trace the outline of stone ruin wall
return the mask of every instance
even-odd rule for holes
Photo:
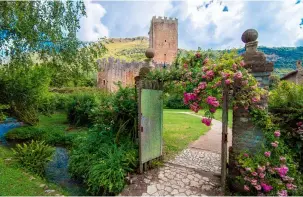
[[[153,59],[153,60],[159,64],[171,64],[174,60],[177,55],[178,47],[178,20],[176,19],[164,17],[165,18],[154,16],[151,21],[151,24],[149,32],[149,47],[154,49],[155,55]]]
[[[142,67],[147,66],[150,64],[147,62],[126,62],[125,60],[121,60],[113,58],[114,57],[109,57],[107,60],[106,58],[97,61],[98,65],[98,70],[99,68],[97,79],[97,87],[101,89],[104,89],[110,92],[114,92],[118,90],[118,86],[114,84],[120,82],[121,82],[123,88],[124,87],[130,87],[135,85],[135,77],[139,75],[139,71]]]

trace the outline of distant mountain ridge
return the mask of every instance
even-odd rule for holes
[[[258,50],[264,52],[266,55],[267,60],[270,61],[274,62],[274,67],[277,68],[281,69],[285,68],[296,69],[296,61],[299,60],[303,60],[303,47],[275,47],[271,48],[263,46],[258,47]],[[241,53],[245,51],[242,48],[239,52]]]

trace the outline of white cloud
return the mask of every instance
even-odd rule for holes
[[[97,41],[99,37],[100,38],[105,36],[108,37],[109,35],[109,31],[107,27],[101,22],[102,17],[106,14],[106,10],[99,4],[98,3],[94,3],[90,0],[88,1],[84,1],[86,8],[86,15],[88,16],[80,18],[80,27],[81,27],[78,33],[78,36],[80,40],[85,41]]]
[[[158,0],[154,1],[100,1],[96,2],[86,1],[87,18],[81,19],[81,29],[79,33],[80,39],[87,41],[94,41],[103,36],[120,37],[124,37],[147,36],[151,20],[153,16],[160,16],[177,17],[179,22],[179,48],[195,49],[199,46],[203,48],[223,49],[244,46],[241,40],[241,35],[246,29],[255,28],[259,33],[259,45],[270,46],[295,46],[299,41],[303,42],[303,29],[299,25],[303,16],[303,2],[296,4],[297,0],[258,1],[254,0],[187,0],[183,1],[163,0]],[[197,6],[209,3],[212,3],[197,10]],[[224,6],[228,6],[228,12],[223,12]]]
[[[303,30],[299,25],[302,17],[303,3],[295,4],[298,0],[272,1],[224,1],[222,2],[214,0],[207,8],[204,6],[198,11],[196,6],[211,2],[208,0],[190,0],[185,2],[187,5],[188,10],[181,10],[180,17],[182,20],[187,22],[186,26],[186,38],[181,37],[178,39],[184,39],[182,47],[186,48],[196,48],[200,46],[203,48],[222,48],[243,47],[244,45],[241,40],[241,35],[247,28],[254,28],[258,30],[259,34],[259,45],[271,46],[295,46],[299,39],[303,39]],[[223,12],[224,5],[228,6],[228,12]],[[179,29],[180,33],[184,30]],[[194,41],[196,46],[194,47],[193,46]],[[178,23],[182,23],[180,19]]]
[[[168,12],[173,9],[172,2],[169,0],[162,1],[130,1],[108,2],[102,2],[104,1],[98,2],[110,12],[107,15],[106,24],[110,30],[114,30],[111,32],[111,36],[116,37],[128,37],[143,36],[147,36],[149,31],[150,21],[154,15],[160,16],[164,16]]]

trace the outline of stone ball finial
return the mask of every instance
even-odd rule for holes
[[[154,56],[154,49],[152,48],[148,48],[145,53],[146,57],[149,58],[153,58]]]
[[[257,40],[258,36],[258,32],[254,29],[249,29],[247,30],[243,33],[241,38],[244,43],[252,42]]]

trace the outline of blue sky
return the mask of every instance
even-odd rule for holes
[[[88,41],[95,41],[104,36],[109,37],[125,37],[148,36],[149,27],[152,16],[164,16],[178,18],[179,30],[179,48],[192,49],[196,49],[200,47],[204,49],[222,49],[243,47],[244,45],[241,40],[241,36],[244,31],[249,28],[254,28],[258,30],[259,34],[259,45],[271,47],[292,46],[303,46],[303,1],[297,0],[273,0],[269,1],[251,0],[196,0],[178,1],[166,0],[148,1],[150,0],[138,1],[133,0],[125,1],[95,1],[85,0],[87,17],[81,19],[81,28],[77,35],[81,40]]]

